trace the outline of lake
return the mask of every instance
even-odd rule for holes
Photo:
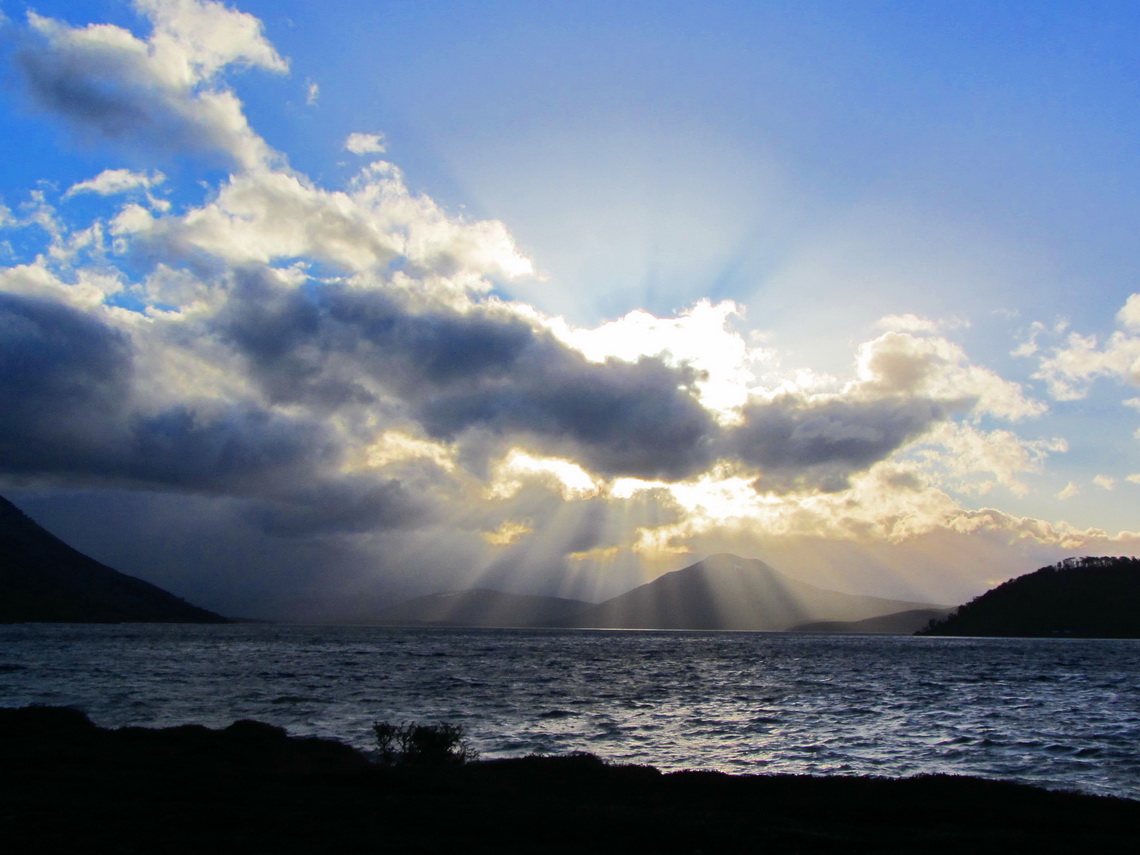
[[[194,722],[217,728],[247,717],[285,726],[292,734],[331,737],[368,750],[373,721],[446,721],[462,724],[483,757],[588,751],[612,761],[652,764],[664,770],[695,768],[731,772],[906,776],[928,773],[953,773],[1021,781],[1041,786],[1140,799],[1140,640],[926,638],[772,633],[403,629],[266,625],[26,625],[0,625],[0,705],[54,704],[82,708],[101,726],[165,726]]]

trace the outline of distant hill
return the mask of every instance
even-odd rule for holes
[[[913,609],[856,621],[821,621],[806,623],[793,627],[791,631],[796,632],[871,634],[914,634],[917,630],[927,627],[932,621],[944,618],[953,610],[948,608]]]
[[[5,499],[0,496],[0,623],[33,622],[225,622],[227,618],[194,606],[156,586],[114,570],[84,555],[49,533]]]
[[[934,623],[917,634],[924,635],[1030,637],[1058,636],[1124,638],[1140,638],[1140,559],[1128,557],[1086,557],[1070,559],[1009,581],[963,605],[945,619]]]
[[[817,621],[859,621],[912,610],[937,608],[929,604],[852,595],[824,589],[786,577],[763,562],[722,553],[667,575],[585,610],[573,618],[572,626],[595,628],[704,629],[786,631]]]
[[[485,627],[541,627],[558,626],[592,604],[577,600],[543,596],[522,595],[483,589],[471,589],[463,591],[437,594],[417,598],[381,611],[371,622],[392,625],[419,625]]]

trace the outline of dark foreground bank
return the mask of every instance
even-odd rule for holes
[[[589,756],[488,761],[446,768],[378,767],[340,742],[290,737],[277,727],[242,721],[220,731],[192,725],[161,730],[96,728],[82,713],[56,708],[0,709],[0,836],[6,852],[107,851],[122,853],[209,853],[638,852],[1133,852],[1140,841],[1140,802],[1038,790],[1029,786],[939,775],[905,780],[787,776],[737,776],[697,772],[662,774],[649,767],[608,766]]]

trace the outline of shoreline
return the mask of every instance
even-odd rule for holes
[[[484,760],[450,767],[383,767],[340,741],[288,735],[282,728],[245,720],[215,731],[195,724],[163,729],[97,727],[81,712],[55,706],[0,709],[0,765],[2,776],[0,832],[10,852],[110,849],[119,852],[538,852],[774,852],[1133,851],[1140,840],[1140,801],[1042,789],[1023,784],[945,775],[894,779],[847,776],[745,775],[695,771],[663,773],[653,767],[609,765],[591,755]]]

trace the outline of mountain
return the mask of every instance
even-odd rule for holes
[[[1129,557],[1086,557],[1069,559],[1008,581],[963,605],[944,620],[935,622],[917,634],[928,635],[1027,637],[1061,636],[1119,638],[1140,638],[1140,559]]]
[[[929,604],[853,595],[823,589],[787,577],[761,561],[745,559],[729,554],[719,554],[669,574],[581,612],[571,622],[573,626],[597,628],[702,629],[787,631],[810,622],[825,621],[857,621],[910,610],[937,608]]]
[[[393,625],[421,625],[487,627],[547,627],[560,625],[592,604],[583,601],[553,597],[514,594],[484,589],[472,589],[458,592],[436,594],[417,598],[387,609],[376,615],[371,622]]]
[[[792,628],[792,632],[806,632],[848,634],[901,634],[910,635],[927,626],[933,621],[944,619],[952,610],[947,608],[914,609],[856,621],[819,621],[802,624]]]
[[[0,496],[0,623],[33,622],[225,622],[227,618],[194,606],[152,584],[118,572],[84,555],[49,533],[5,499]]]

